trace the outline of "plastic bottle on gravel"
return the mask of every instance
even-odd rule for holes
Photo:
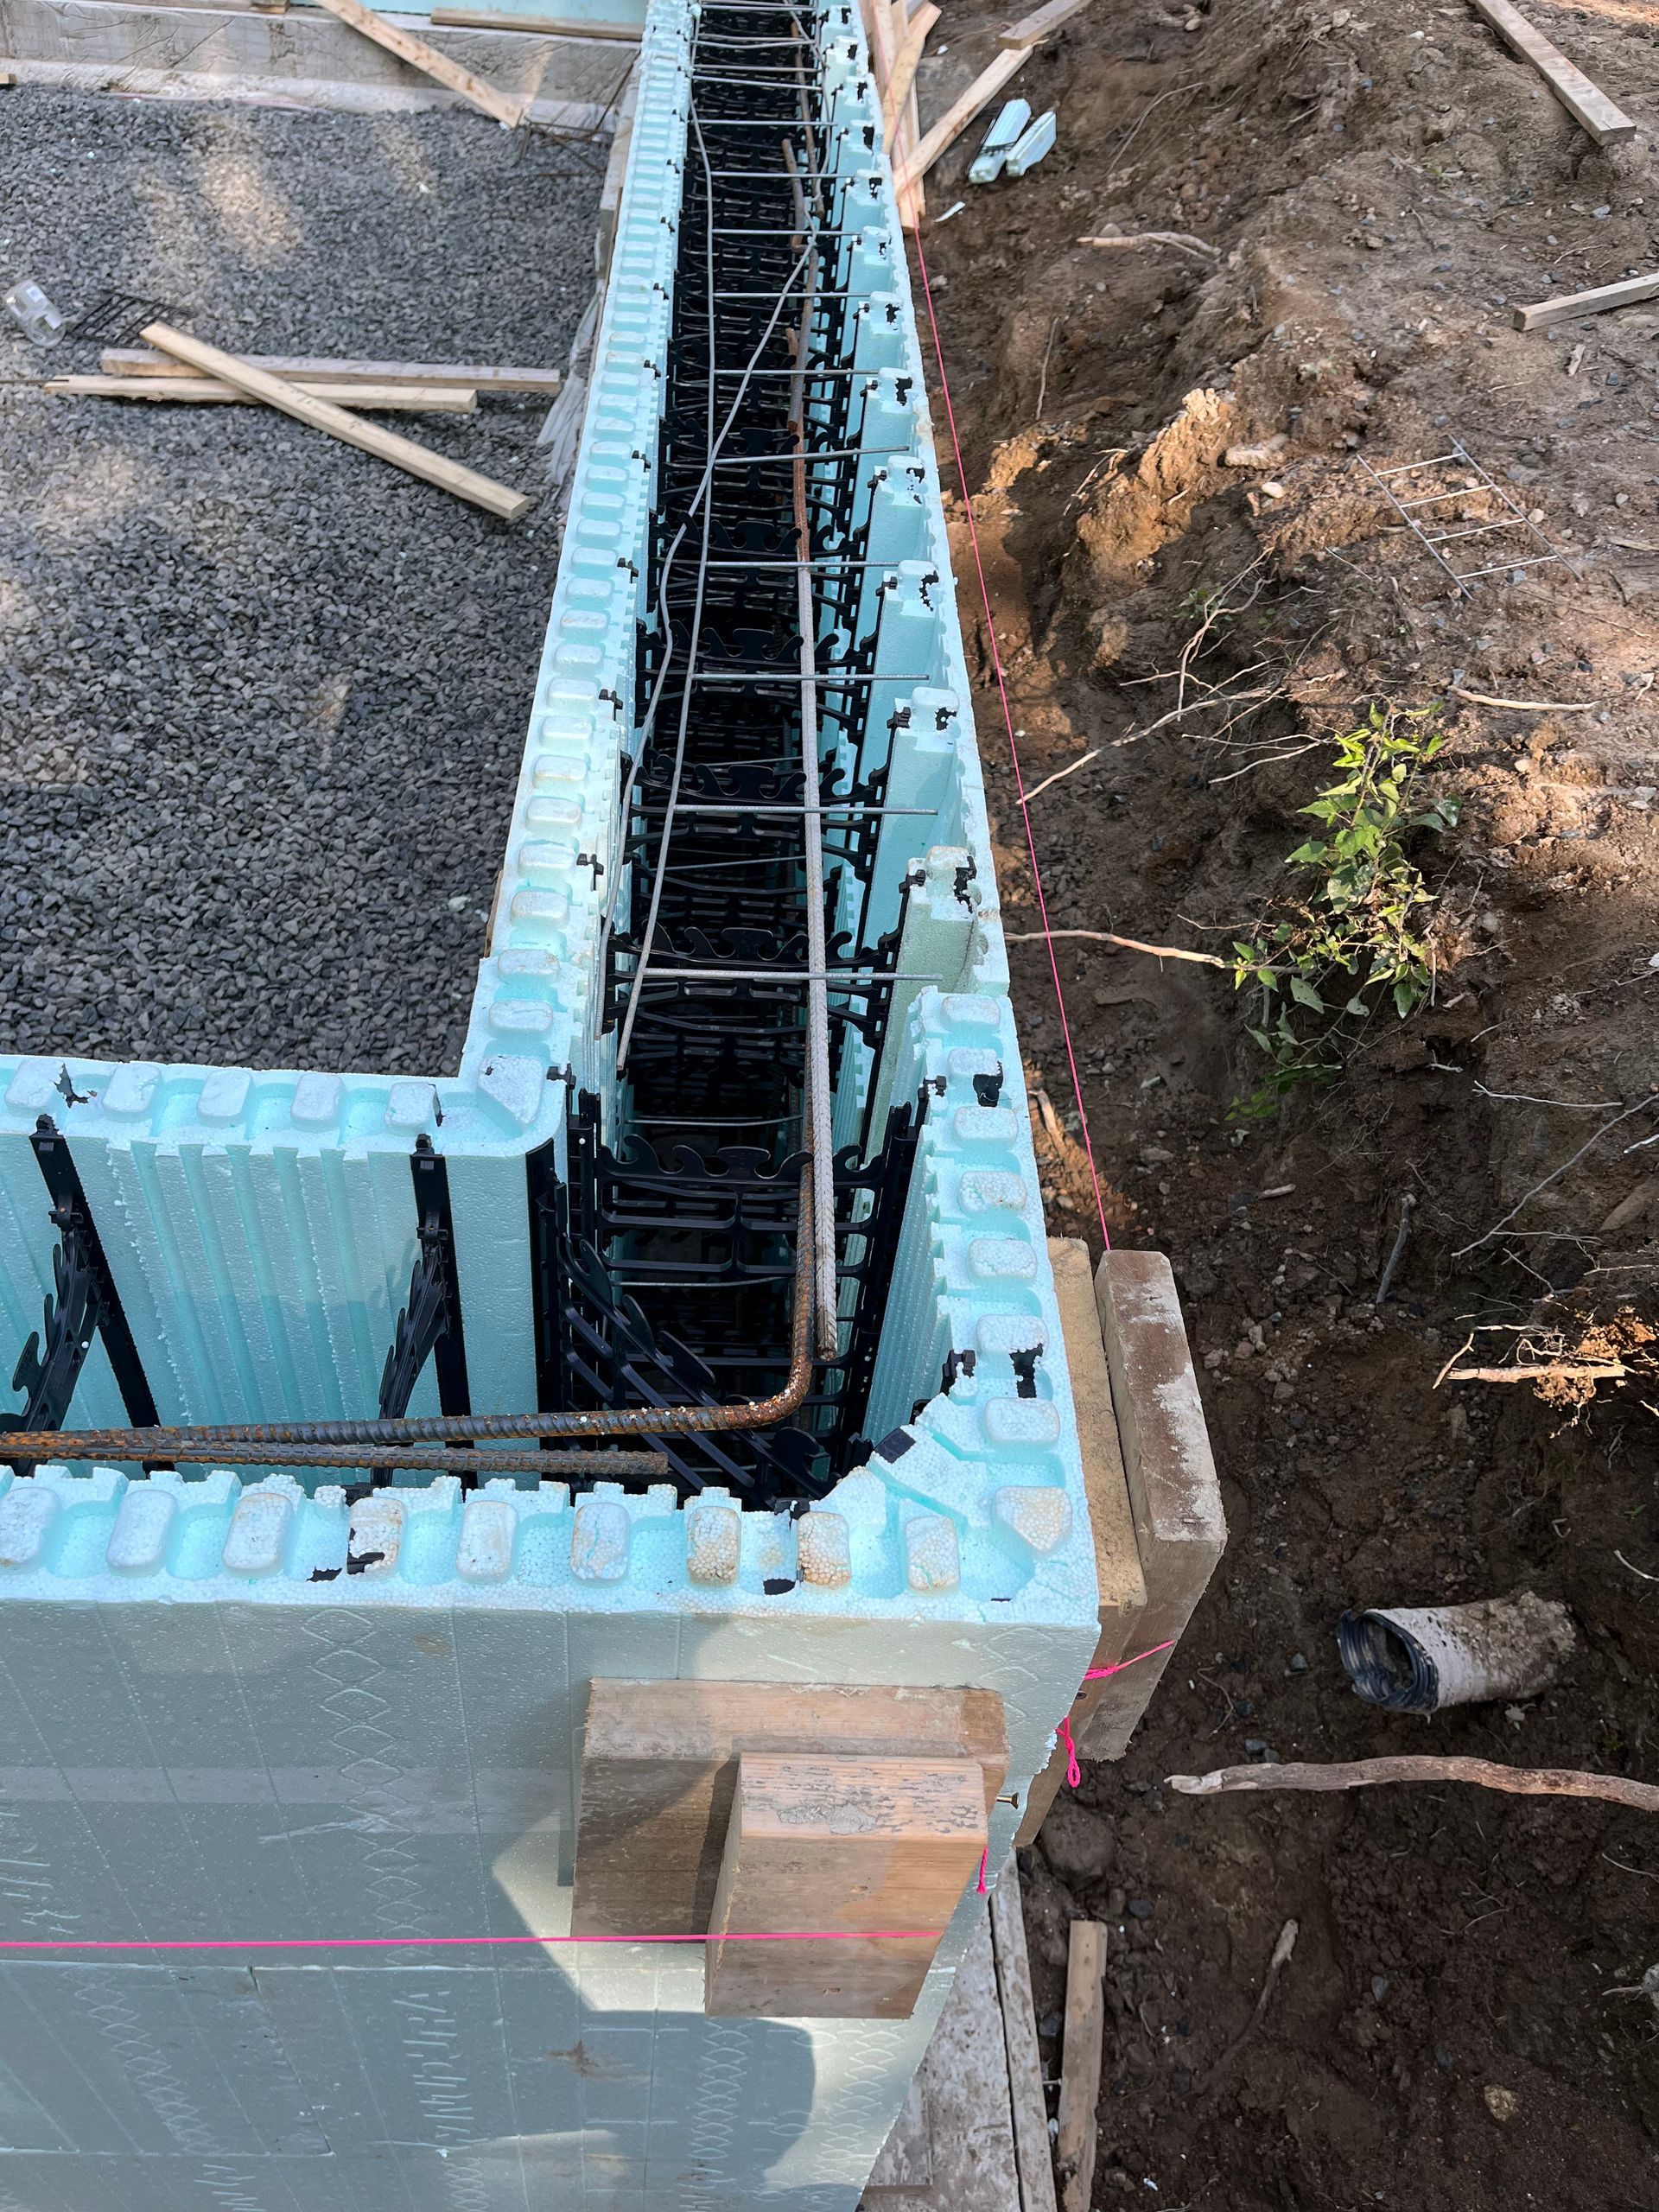
[[[57,344],[63,334],[64,317],[38,283],[28,277],[21,277],[5,292],[0,303],[30,340],[38,346],[49,347]]]

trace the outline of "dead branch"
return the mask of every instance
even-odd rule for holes
[[[1121,235],[1089,235],[1078,238],[1078,245],[1085,247],[1108,249],[1114,248],[1129,249],[1165,247],[1188,253],[1212,264],[1220,262],[1220,250],[1191,234],[1164,232],[1146,232],[1141,233]]]
[[[1198,1796],[1288,1790],[1330,1792],[1396,1782],[1461,1783],[1516,1795],[1556,1796],[1605,1801],[1640,1810],[1659,1813],[1659,1786],[1618,1777],[1566,1770],[1513,1768],[1482,1759],[1459,1757],[1395,1756],[1330,1764],[1296,1763],[1227,1768],[1202,1776],[1171,1776],[1167,1786],[1182,1794]]]
[[[1019,794],[1026,804],[1054,785],[1076,772],[1098,757],[1102,747],[1096,747],[1084,753],[1079,759],[1052,773],[1037,785]]]
[[[1185,949],[1147,944],[1109,932],[1084,929],[1066,929],[1005,935],[1005,944],[1041,943],[1063,939],[1077,939],[1105,943],[1160,958],[1171,958],[1230,970],[1233,963],[1217,956]]]
[[[1524,1207],[1583,1159],[1607,1134],[1642,1111],[1659,1104],[1659,1091],[1654,1092],[1605,1124],[1572,1155],[1529,1190],[1501,1220],[1478,1238],[1452,1254],[1452,1259],[1459,1259],[1484,1245],[1516,1219]]]
[[[1592,1382],[1627,1377],[1631,1370],[1621,1363],[1589,1364],[1564,1361],[1554,1361],[1543,1363],[1451,1370],[1446,1379],[1454,1382],[1502,1383],[1548,1380],[1582,1380]]]
[[[1484,694],[1455,684],[1450,687],[1454,695],[1469,702],[1493,708],[1530,712],[1572,712],[1594,711],[1601,702],[1551,702],[1517,699]]]

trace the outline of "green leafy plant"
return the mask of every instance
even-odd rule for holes
[[[1296,1088],[1335,1081],[1370,1025],[1389,1009],[1403,1020],[1421,1003],[1431,987],[1433,971],[1425,930],[1435,898],[1406,849],[1415,834],[1443,834],[1457,823],[1456,798],[1420,798],[1420,779],[1448,742],[1431,709],[1412,712],[1374,704],[1364,725],[1336,739],[1336,776],[1301,812],[1321,827],[1287,856],[1286,867],[1300,872],[1299,885],[1253,938],[1233,943],[1235,987],[1255,992],[1260,1017],[1247,1032],[1271,1063],[1269,1076],[1251,1096],[1235,1104],[1236,1118],[1250,1119],[1268,1116]]]

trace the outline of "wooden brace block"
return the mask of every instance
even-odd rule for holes
[[[1179,1641],[1225,1546],[1225,1521],[1204,1412],[1170,1264],[1161,1254],[1111,1251],[1104,1255],[1096,1278],[1096,1298],[1147,1601],[1135,1625],[1138,1649]],[[1170,1655],[1164,1651],[1111,1678],[1079,1748],[1096,1758],[1119,1758],[1164,1673]]]
[[[582,1753],[572,1923],[574,1935],[684,1936],[708,1931],[730,1822],[740,1755],[840,1754],[863,1758],[967,1759],[978,1768],[987,1813],[1002,1787],[1007,1763],[1001,1701],[993,1692],[886,1687],[807,1687],[700,1681],[641,1682],[596,1680],[591,1685]]]
[[[1086,1244],[1080,1239],[1049,1238],[1049,1248],[1072,1393],[1095,1549],[1100,1637],[1091,1668],[1108,1668],[1144,1648],[1140,1633],[1147,1596]],[[1033,1840],[1065,1777],[1068,1759],[1062,1742],[1031,1786],[1015,1840],[1021,1847]],[[1107,1680],[1083,1682],[1069,1710],[1073,1741],[1078,1744],[1112,1684]]]
[[[931,1760],[741,1754],[707,1947],[705,2011],[709,2017],[899,2018],[912,2012],[945,1927],[979,1865],[988,1837],[982,1771],[975,1759]],[[725,1942],[727,1935],[770,1935],[804,1928],[817,1932],[853,1931],[849,1941]],[[893,1931],[883,1940],[860,1940],[864,1932]]]
[[[1471,0],[1471,6],[1516,54],[1539,72],[1557,99],[1599,145],[1630,140],[1637,135],[1637,124],[1508,0]]]

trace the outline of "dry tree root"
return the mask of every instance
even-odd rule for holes
[[[1198,1796],[1288,1790],[1329,1792],[1395,1782],[1462,1783],[1512,1794],[1603,1800],[1640,1810],[1659,1813],[1659,1787],[1624,1777],[1566,1770],[1513,1768],[1481,1759],[1459,1757],[1396,1756],[1325,1764],[1299,1762],[1228,1768],[1201,1776],[1170,1776],[1166,1785],[1182,1794]]]

